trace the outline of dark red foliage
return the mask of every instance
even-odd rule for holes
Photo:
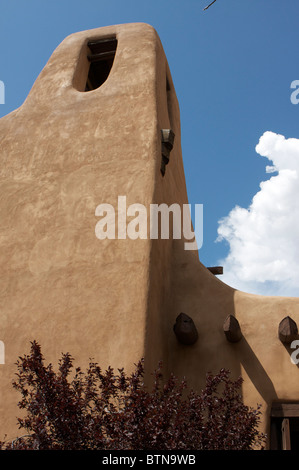
[[[240,393],[242,379],[231,381],[228,370],[222,369],[216,376],[207,375],[205,389],[198,393],[187,390],[187,383],[171,375],[167,381],[163,380],[161,363],[153,375],[153,386],[149,391],[144,384],[144,364],[142,359],[136,366],[133,374],[127,376],[122,368],[116,374],[110,366],[104,373],[97,363],[91,362],[85,374],[80,368],[73,370],[73,360],[69,353],[62,355],[57,374],[51,364],[45,365],[39,344],[33,341],[30,354],[18,359],[17,366],[17,378],[13,385],[21,394],[22,398],[18,407],[25,412],[25,417],[18,419],[20,429],[25,430],[24,435],[11,442],[2,443],[0,449],[81,450],[172,450],[243,449],[262,448],[265,436],[258,430],[261,409],[251,409],[243,404]]]

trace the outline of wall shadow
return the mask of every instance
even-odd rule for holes
[[[256,355],[245,338],[244,336],[240,342],[238,351],[239,355],[239,359],[250,380],[258,392],[267,403],[271,403],[273,400],[278,399],[278,397],[273,383]]]

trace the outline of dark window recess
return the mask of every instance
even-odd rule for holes
[[[276,403],[272,405],[271,416],[270,443],[270,449],[275,450],[299,450],[299,403]]]
[[[90,41],[88,44],[89,51],[88,55],[88,59],[90,63],[89,71],[86,84],[85,91],[90,91],[100,87],[107,79],[111,70],[113,63],[116,51],[117,45],[117,38],[107,38],[100,40],[94,41]]]

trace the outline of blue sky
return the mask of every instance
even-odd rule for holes
[[[299,107],[291,103],[291,82],[299,78],[298,44],[299,40],[299,4],[297,0],[219,0],[204,13],[203,9],[210,0],[152,0],[148,2],[133,0],[88,1],[76,0],[8,0],[0,0],[0,79],[5,85],[5,104],[0,104],[0,118],[22,104],[39,74],[54,50],[67,35],[75,32],[108,25],[135,22],[145,22],[154,26],[160,37],[166,53],[180,106],[183,155],[189,202],[204,205],[204,244],[199,251],[200,261],[209,266],[221,264],[235,274],[228,282],[247,291],[262,293],[276,293],[279,286],[286,295],[299,295],[290,285],[287,273],[281,285],[278,271],[275,278],[268,276],[254,278],[254,272],[263,273],[263,267],[251,263],[251,249],[257,251],[247,239],[253,223],[249,226],[252,199],[260,190],[260,182],[272,179],[276,174],[266,172],[266,167],[273,163],[256,152],[256,146],[265,132],[271,132],[272,137],[267,141],[272,150],[277,135],[299,140]],[[242,239],[242,248],[246,247],[246,256],[239,260],[237,254],[229,259],[229,253],[235,249],[236,239],[240,240],[235,223],[240,223],[243,216],[248,233]],[[268,272],[282,260],[275,258],[274,247],[268,257],[262,260]],[[242,218],[227,218],[236,205],[243,209]],[[222,224],[222,241],[217,242],[219,222],[224,217],[227,221]],[[263,240],[267,242],[272,230],[262,228]],[[288,232],[278,242],[288,245]],[[272,180],[274,194],[280,194],[275,188],[279,181]],[[283,214],[292,219],[293,210]],[[270,246],[275,247],[275,238]],[[271,215],[275,217],[275,207]],[[287,257],[292,253],[280,255]]]

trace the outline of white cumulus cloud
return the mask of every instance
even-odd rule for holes
[[[224,282],[240,290],[253,293],[267,295],[299,296],[299,139],[291,138],[287,139],[283,136],[268,131],[264,133],[256,147],[256,152],[269,160],[270,164],[266,168],[266,173],[274,173],[269,179],[260,183],[260,190],[255,194],[249,207],[245,208],[237,206],[231,210],[229,214],[219,221],[217,241],[226,241],[229,245],[229,252],[226,258],[220,262],[224,267],[224,274],[221,278]]]

